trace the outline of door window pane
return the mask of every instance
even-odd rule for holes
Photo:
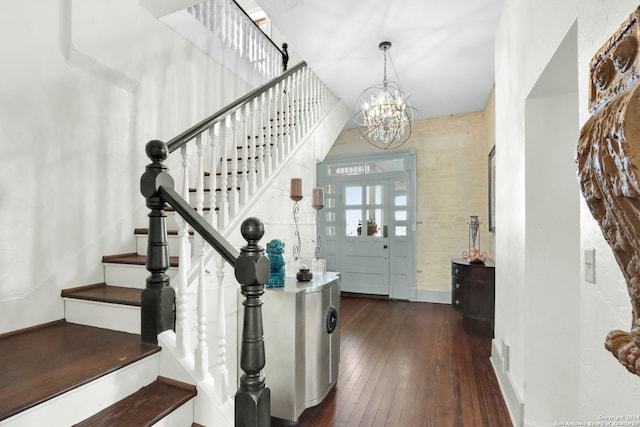
[[[407,211],[401,210],[399,211],[395,211],[395,220],[398,221],[406,221],[407,219]]]
[[[349,206],[358,205],[362,204],[362,186],[349,186],[345,188],[345,205]]]
[[[335,222],[336,218],[336,213],[334,212],[327,212],[326,215],[326,222]]]
[[[367,210],[367,236],[371,236],[382,237],[383,223],[382,213],[382,209],[374,209],[370,210]]]
[[[407,236],[407,227],[405,226],[396,226],[395,229],[395,235],[398,236]]]
[[[345,222],[346,226],[345,233],[346,236],[356,236],[360,234],[359,232],[362,222],[362,212],[359,208],[358,210],[345,210]]]
[[[383,203],[383,185],[377,185],[373,186],[366,186],[366,192],[367,204],[372,205],[378,205]]]
[[[335,236],[336,234],[336,227],[334,226],[327,226],[326,229],[326,235],[329,236]]]
[[[402,192],[407,191],[407,182],[404,180],[399,180],[395,181],[395,191],[398,192]]]
[[[405,195],[400,195],[395,197],[395,206],[407,206],[407,196]]]

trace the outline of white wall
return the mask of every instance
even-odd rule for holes
[[[579,128],[589,118],[587,110],[589,60],[638,4],[630,1],[603,2],[596,0],[563,1],[539,0],[527,2],[505,2],[496,37],[496,148],[497,166],[496,297],[496,327],[493,354],[502,388],[517,425],[544,426],[563,421],[599,422],[598,416],[637,414],[640,394],[640,379],[628,373],[603,347],[608,330],[630,328],[630,305],[626,287],[608,246],[579,193],[577,199],[574,156]],[[566,35],[574,38],[576,65],[567,65],[577,72],[577,94],[556,88],[557,94],[536,92],[539,81],[567,79],[567,67],[553,68],[555,51],[562,52]],[[596,285],[584,281],[583,250],[596,248]],[[500,370],[508,358],[508,373]],[[503,352],[505,342],[510,346],[508,355]],[[569,35],[575,21],[577,31]]]
[[[248,90],[224,68],[160,23],[135,1],[63,0],[58,1],[41,0],[33,2],[0,2],[0,50],[3,61],[0,85],[0,136],[3,158],[0,172],[0,333],[64,317],[59,289],[102,281],[101,255],[134,251],[133,227],[145,225],[145,211],[139,189],[139,178],[148,162],[144,153],[145,141],[157,138],[167,140]]]

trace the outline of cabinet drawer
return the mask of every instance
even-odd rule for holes
[[[451,272],[452,278],[458,278],[463,279],[465,274],[465,269],[461,266],[457,264],[453,263],[451,265]]]
[[[452,298],[451,305],[455,311],[462,311],[463,305],[463,284],[461,278],[452,277],[451,294]]]

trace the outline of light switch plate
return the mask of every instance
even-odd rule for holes
[[[595,266],[595,249],[584,250],[584,257],[585,279],[587,282],[595,284],[596,283]]]

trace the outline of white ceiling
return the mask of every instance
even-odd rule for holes
[[[378,47],[379,42],[388,40],[393,43],[387,68],[388,80],[398,80],[405,93],[410,93],[409,104],[418,109],[418,119],[480,111],[484,109],[494,82],[494,35],[503,0],[262,0],[258,0],[259,4],[288,41],[291,49],[304,59],[323,82],[353,110],[359,94],[369,86],[383,83],[383,53]]]

